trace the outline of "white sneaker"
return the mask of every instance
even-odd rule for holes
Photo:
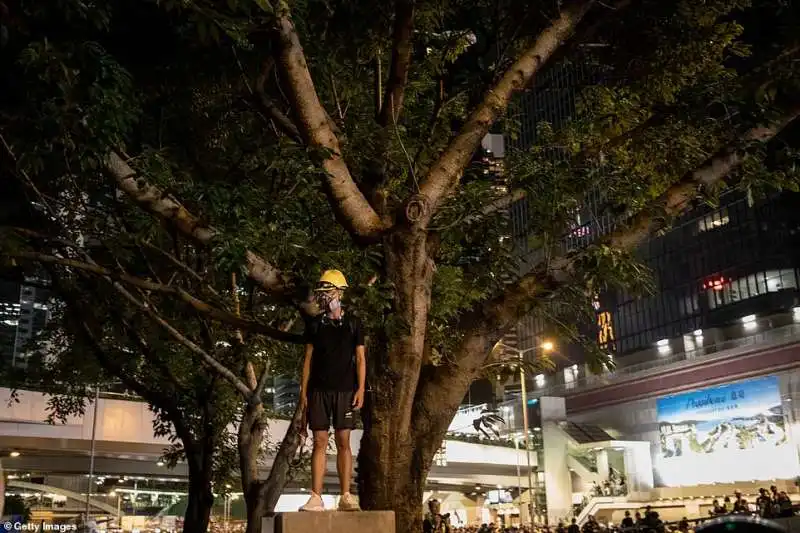
[[[320,495],[312,492],[310,497],[306,504],[300,507],[299,511],[310,512],[319,512],[325,510],[324,503]]]
[[[354,496],[348,492],[343,494],[340,499],[338,505],[338,510],[340,511],[347,512],[360,511],[360,507],[359,504]]]

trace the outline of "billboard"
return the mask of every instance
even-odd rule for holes
[[[792,445],[784,415],[777,376],[770,376],[657,399],[658,443],[655,453],[655,467],[661,486],[679,486],[714,483],[791,478],[798,473],[798,461],[796,447]]]

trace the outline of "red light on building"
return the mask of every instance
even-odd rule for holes
[[[703,283],[703,290],[710,290],[719,291],[723,289],[724,285],[731,281],[723,276],[718,277],[709,279]]]

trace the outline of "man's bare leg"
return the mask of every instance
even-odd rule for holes
[[[352,454],[350,444],[350,438],[351,430],[336,430],[335,435],[337,450],[337,468],[341,489],[341,494],[346,494],[350,492],[351,477],[352,469]]]
[[[312,491],[318,495],[322,495],[324,478],[326,471],[326,454],[329,436],[328,431],[313,431],[313,446],[311,466],[312,480]]]

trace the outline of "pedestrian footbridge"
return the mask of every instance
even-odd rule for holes
[[[48,397],[43,393],[31,391],[17,391],[17,400],[12,400],[10,389],[0,388],[0,457],[4,456],[2,469],[70,474],[84,474],[89,471],[90,454],[94,444],[95,472],[99,475],[131,475],[185,477],[188,473],[184,464],[178,464],[173,470],[163,466],[159,459],[170,444],[167,438],[153,436],[154,415],[145,403],[128,398],[122,399],[101,396],[96,407],[89,405],[84,416],[72,417],[64,423],[51,424],[46,422],[48,415]],[[448,440],[429,476],[429,482],[445,487],[504,486],[517,486],[519,467],[528,462],[523,452],[503,446]],[[272,419],[267,430],[265,450],[274,449],[284,436],[289,424],[288,420]],[[352,433],[352,451],[357,454],[362,432],[357,430]],[[271,458],[267,455],[263,466],[265,470],[271,468]],[[331,456],[329,472],[335,472],[335,458]],[[20,454],[16,457],[8,457],[13,450]]]

